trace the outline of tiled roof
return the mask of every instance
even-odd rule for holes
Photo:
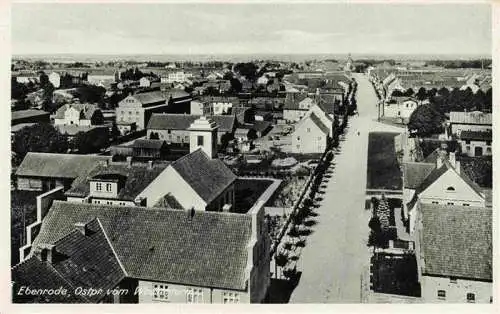
[[[128,277],[148,280],[233,290],[244,290],[246,285],[247,246],[251,235],[251,215],[198,211],[190,219],[190,213],[186,211],[139,207],[109,206],[55,201],[44,220],[39,235],[34,242],[35,247],[39,243],[53,243],[73,229],[74,223],[98,218]]]
[[[14,133],[15,133],[26,127],[28,127],[36,125],[38,123],[22,123],[15,125],[11,127],[11,132]]]
[[[492,114],[490,113],[483,113],[479,111],[471,112],[452,112],[454,111],[450,112],[450,122],[452,123],[471,124],[492,125]]]
[[[472,140],[491,141],[492,139],[492,132],[490,131],[461,131],[460,134],[460,139],[465,140]]]
[[[99,164],[99,163],[110,159],[112,157],[106,156],[76,155],[74,154],[63,154],[41,153],[29,152],[25,157],[16,172],[16,176],[34,176],[41,177],[64,178],[74,178],[87,173]]]
[[[146,105],[160,103],[165,103],[166,99],[161,92],[155,91],[151,91],[153,92],[138,93],[131,96],[133,97],[143,105]]]
[[[258,132],[263,132],[268,129],[272,126],[272,123],[268,121],[255,121],[253,124],[252,129],[253,129]]]
[[[152,114],[146,129],[160,129],[183,130],[187,130],[192,123],[196,120],[201,117],[201,115],[179,114],[164,114],[160,113],[156,114]],[[234,115],[214,115],[206,117],[211,119],[218,124],[218,132],[230,132],[233,130],[236,119]]]
[[[308,110],[306,109],[300,109],[299,107],[299,103],[303,100],[308,97],[307,94],[297,93],[287,93],[284,106],[283,109],[288,110]]]
[[[427,204],[421,204],[422,216],[422,238],[421,251],[425,260],[424,274],[445,276],[460,277],[492,281],[492,213],[491,208],[470,207]]]
[[[22,119],[30,117],[36,117],[41,116],[50,115],[49,113],[41,110],[27,109],[29,110],[25,110],[13,111],[11,113],[11,120],[15,120]]]
[[[191,96],[190,94],[181,89],[173,88],[168,90],[163,93],[164,97],[168,100],[171,97],[173,101]]]
[[[124,185],[118,192],[117,199],[133,201],[137,195],[141,193],[168,165],[166,162],[158,163],[153,163],[153,166],[150,170],[149,165],[142,163],[134,163],[129,167],[127,163],[114,163],[114,162],[107,165],[99,165],[87,174],[78,177],[74,182],[71,188],[66,192],[66,196],[84,197],[88,195],[90,191],[89,181],[93,178],[107,174],[111,174],[120,175],[126,178]]]
[[[69,108],[73,108],[83,113],[85,119],[86,119],[90,120],[96,112],[100,111],[99,107],[96,105],[86,103],[82,104],[78,103],[73,103],[75,104],[70,104],[64,105],[57,110],[56,113],[55,118],[58,119],[64,119],[65,117],[65,113]]]
[[[436,165],[435,163],[406,162],[403,166],[403,170],[404,188],[413,189],[417,189],[427,176],[435,169]]]
[[[23,285],[33,289],[42,289],[51,288],[56,289],[61,287],[69,292],[74,291],[75,288],[67,281],[47,262],[41,262],[37,257],[32,257],[11,268],[11,273],[13,284],[13,291],[17,292],[13,294],[12,299],[13,303],[82,303],[89,302],[88,300],[81,296],[70,293],[63,295],[55,294],[50,296],[47,294],[39,296],[25,295],[21,295],[18,293]]]
[[[141,148],[158,149],[162,148],[162,147],[165,143],[165,141],[164,140],[144,139],[139,139],[135,140],[132,146],[135,148]]]
[[[231,184],[236,180],[237,176],[219,159],[210,159],[200,147],[199,149],[189,154],[182,157],[171,164],[171,165],[193,189],[206,203],[210,203],[217,197]]]

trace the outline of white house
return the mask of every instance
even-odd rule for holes
[[[424,204],[430,204],[448,206],[463,206],[486,207],[485,195],[481,188],[461,171],[460,162],[456,160],[455,153],[449,153],[449,161],[443,152],[437,159],[435,168],[429,165],[425,166],[423,165],[417,170],[411,170],[405,169],[403,179],[405,183],[404,199],[405,213],[408,217],[409,221],[409,232],[413,234],[420,206]]]
[[[56,72],[52,72],[49,76],[49,80],[55,88],[59,88],[60,86],[60,82],[61,78],[60,74]]]
[[[139,81],[139,86],[142,87],[150,87],[151,85],[151,81],[150,79],[146,77],[142,77]]]
[[[103,115],[101,111],[97,105],[89,104],[85,104],[76,103],[72,104],[66,104],[59,108],[56,112],[54,123],[55,126],[64,125],[87,126],[98,125],[102,124],[104,119]]]
[[[323,153],[327,146],[328,137],[330,130],[314,112],[311,111],[297,123],[294,131],[292,134],[292,151],[295,153]]]
[[[458,141],[461,147],[462,153],[470,157],[488,156],[492,155],[492,131],[468,131],[465,130],[460,132],[459,140]]]
[[[401,119],[401,123],[407,123],[410,117],[413,112],[419,105],[418,101],[410,97],[392,97],[391,96],[392,100],[384,104],[382,113],[384,117],[391,118],[396,118]]]

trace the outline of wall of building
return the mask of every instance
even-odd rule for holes
[[[422,298],[425,303],[467,303],[467,293],[474,293],[475,297],[475,303],[489,303],[493,295],[492,287],[492,283],[478,281],[457,279],[455,283],[451,281],[449,277],[436,277],[423,275],[421,283],[422,291]],[[446,295],[444,299],[438,297],[438,290],[444,290]]]
[[[205,210],[207,204],[205,202],[182,178],[170,165],[138,195],[137,198],[146,198],[146,207],[153,207],[160,199],[170,192],[185,209],[188,209],[193,207],[197,210]]]
[[[460,124],[452,123],[451,126],[452,133],[456,135],[459,135],[461,131],[491,131],[492,129],[492,125],[480,125],[464,124]]]
[[[115,182],[94,181],[90,181],[90,191],[89,195],[93,197],[104,198],[116,198],[118,194],[118,184]],[[97,190],[97,185],[100,184],[101,186],[101,190]],[[109,185],[110,189],[109,191],[105,190],[107,185]]]
[[[472,140],[468,143],[464,140],[460,140],[459,142],[461,146],[461,149],[462,153],[470,157],[472,157],[476,156],[475,151],[476,153],[476,147],[481,147],[482,149],[482,154],[477,156],[491,156],[492,154],[492,148],[491,143],[490,141],[490,145],[487,145],[486,141],[476,141]]]
[[[306,119],[308,120],[303,121],[300,126],[296,129],[292,135],[292,151],[298,153],[321,153],[325,151],[326,147],[327,139],[327,135],[310,119]]]
[[[160,140],[164,140],[171,143],[182,144],[189,144],[189,137],[190,131],[186,130],[170,130],[170,134],[166,129],[147,129],[147,138],[150,138],[151,133],[158,133]],[[222,136],[228,132],[218,131],[217,134],[217,142],[220,146]]]
[[[416,102],[408,101],[409,102],[405,102],[398,104],[388,104],[384,105],[383,110],[383,114],[385,117],[396,118],[401,118],[406,120],[410,117],[413,112],[417,107],[417,103]]]
[[[239,303],[249,303],[249,297],[247,292],[243,291],[237,291],[216,289],[175,284],[139,280],[138,285],[139,299],[139,303],[188,303],[188,294],[194,289],[198,290],[202,296],[202,300],[199,300],[200,303],[223,303],[224,299],[224,293],[230,293],[237,294],[239,299]],[[168,299],[162,301],[154,298],[154,285],[167,287],[168,295]]]
[[[118,200],[114,200],[98,198],[91,198],[90,201],[90,203],[95,204],[105,205],[124,206],[136,206],[134,202],[130,201]]]
[[[206,207],[207,210],[214,211],[222,211],[225,204],[230,204],[232,209],[234,209],[235,199],[234,184],[232,184],[215,199],[209,204]]]
[[[17,188],[20,190],[41,191],[42,189],[42,179],[40,178],[22,177],[18,176],[17,179]]]
[[[466,183],[465,183],[455,171],[450,169],[424,191],[419,195],[420,203],[450,205],[463,205],[485,207],[485,199],[479,195]],[[450,186],[455,190],[447,190]]]

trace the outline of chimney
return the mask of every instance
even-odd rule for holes
[[[451,165],[455,168],[456,166],[456,156],[455,152],[450,152],[449,155],[449,161]]]
[[[442,156],[439,154],[438,153],[436,164],[437,169],[441,168],[443,164]]]
[[[131,168],[132,164],[132,156],[127,156],[126,159],[127,164],[128,168]]]
[[[460,168],[461,168],[460,162],[461,161],[457,160],[455,162],[455,169],[458,174],[462,173],[461,172]]]
[[[87,224],[85,223],[78,222],[74,224],[75,228],[83,235],[85,236],[88,235],[88,231]]]
[[[196,208],[192,207],[188,210],[188,218],[191,222],[192,221],[195,214],[195,209]]]
[[[153,162],[154,161],[150,160],[148,162],[148,169],[152,169],[153,167]]]
[[[55,250],[55,246],[56,245],[43,243],[39,245],[39,250],[36,254],[40,261],[45,262],[47,262],[51,264],[53,263],[56,249]]]

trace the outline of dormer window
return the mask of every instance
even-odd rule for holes
[[[96,184],[96,191],[102,191],[102,183],[98,182]]]
[[[450,185],[447,189],[447,191],[452,192],[456,191],[455,190],[455,188],[451,186]]]
[[[112,187],[111,183],[106,183],[106,192],[111,192],[112,188]]]

